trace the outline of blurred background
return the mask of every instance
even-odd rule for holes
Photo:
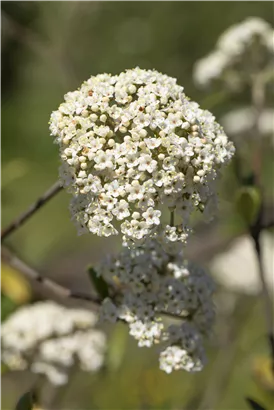
[[[214,113],[218,120],[229,110],[249,104],[249,91],[226,98],[196,89],[192,76],[194,62],[212,50],[218,37],[226,28],[251,16],[260,17],[273,25],[273,2],[11,2],[3,1],[2,6],[2,226],[3,228],[57,180],[59,163],[58,150],[49,134],[48,123],[51,112],[59,106],[65,93],[75,89],[90,76],[105,72],[116,74],[127,68],[137,67],[155,69],[178,79],[178,83],[184,86],[186,94]],[[75,375],[69,387],[63,394],[57,409],[193,409],[240,410],[249,409],[244,398],[248,396],[255,398],[269,409],[274,408],[274,381],[270,371],[262,305],[258,296],[260,290],[256,277],[256,263],[249,240],[243,233],[243,225],[232,204],[238,186],[233,162],[226,170],[220,186],[220,212],[213,224],[198,224],[197,233],[190,243],[187,252],[190,258],[207,266],[217,278],[219,284],[216,296],[217,322],[214,335],[208,343],[208,364],[203,372],[196,374],[180,372],[167,375],[158,369],[157,350],[138,348],[136,342],[128,336],[127,329],[122,325],[104,327],[108,335],[109,349],[104,369],[95,375],[80,372]],[[86,290],[90,285],[85,271],[87,264],[96,264],[105,253],[118,251],[119,241],[86,235],[78,237],[68,211],[69,195],[62,191],[37,213],[22,227],[8,238],[7,243],[19,256],[45,275],[74,290]],[[53,296],[37,285],[26,281],[21,274],[4,264],[2,268],[2,321],[21,305]],[[10,372],[4,369],[2,373],[2,409],[12,409],[22,393],[26,391],[33,381],[33,375],[26,372]],[[269,213],[273,211],[273,126],[272,133],[264,148],[263,174]],[[273,238],[270,230],[263,236],[263,251],[268,273],[269,287],[273,289]],[[241,148],[242,155],[248,155],[248,144]],[[228,280],[221,280],[228,270]]]

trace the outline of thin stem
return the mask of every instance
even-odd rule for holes
[[[236,332],[232,323],[227,329],[223,329],[224,332],[222,344],[219,349],[216,356],[213,364],[213,368],[209,376],[209,379],[200,404],[196,408],[200,410],[212,409],[217,407],[218,402],[222,396],[233,371],[233,366],[235,362],[236,356],[237,340],[234,333]]]
[[[261,235],[263,228],[263,216],[264,198],[262,179],[262,148],[259,133],[259,122],[264,104],[265,97],[264,84],[261,77],[259,76],[254,77],[252,85],[252,103],[255,109],[254,133],[255,141],[258,141],[253,158],[253,170],[255,183],[261,194],[261,205],[257,219],[253,225],[249,228],[250,234],[254,242],[254,246],[258,265],[258,271],[262,289],[263,303],[264,301],[265,316],[267,332],[267,336],[269,343],[273,374],[274,372],[274,337],[273,308],[270,294],[269,293],[265,277],[265,273],[262,260],[262,252],[260,242]]]
[[[1,239],[2,241],[7,238],[10,234],[17,230],[20,227],[34,214],[44,205],[52,198],[64,188],[60,185],[59,181],[58,181],[54,184],[40,197],[24,212],[9,225],[1,231]]]
[[[41,404],[41,392],[43,388],[45,381],[45,376],[41,374],[37,374],[36,376],[37,376],[35,381],[31,389],[33,403],[35,408]]]
[[[264,84],[260,75],[258,75],[253,78],[251,89],[251,98],[253,107],[255,111],[254,120],[253,135],[255,143],[254,156],[253,154],[252,165],[255,183],[262,192],[262,180],[261,176],[262,172],[262,145],[260,135],[260,131],[259,124],[261,116],[263,111],[265,96],[264,88]]]
[[[57,283],[50,279],[44,277],[34,269],[25,263],[9,250],[6,248],[2,248],[1,256],[4,261],[10,266],[24,274],[28,278],[39,283],[57,296],[63,298],[70,298],[83,300],[91,302],[98,305],[102,301],[99,297],[80,292],[76,292],[69,289]]]
[[[173,227],[174,227],[175,221],[175,219],[174,210],[170,212],[170,226]]]
[[[272,219],[270,219],[263,224],[263,229],[270,229],[274,227],[274,218]]]
[[[164,311],[158,311],[160,312],[156,312],[156,314],[158,313],[165,316],[173,319],[184,320],[188,320],[191,316],[190,314],[184,315],[185,316],[179,314],[175,314],[170,312]]]
[[[257,232],[253,230],[251,233],[252,238],[253,238],[256,255],[257,256],[258,270],[261,283],[263,300],[264,304],[267,333],[269,344],[270,352],[272,363],[272,370],[274,375],[274,323],[273,308],[271,298],[265,278],[265,273],[262,260],[262,252],[260,242],[260,233],[262,232]]]

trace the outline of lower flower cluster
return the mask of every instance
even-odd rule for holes
[[[10,316],[2,325],[1,341],[2,345],[2,360],[11,370],[22,370],[29,369],[35,373],[44,374],[52,384],[59,385],[66,384],[68,380],[69,369],[73,366],[79,366],[82,370],[92,372],[97,371],[103,365],[106,346],[105,334],[94,328],[98,317],[92,312],[82,309],[69,309],[48,301],[34,304],[20,309]]]
[[[172,370],[183,369],[190,371],[197,371],[202,369],[205,362],[205,356],[203,346],[203,338],[210,334],[214,321],[215,314],[212,296],[214,289],[214,284],[211,278],[201,269],[185,261],[181,252],[175,256],[164,251],[159,243],[154,240],[149,240],[142,246],[134,249],[125,247],[117,257],[110,257],[95,270],[109,284],[113,293],[103,301],[100,318],[114,322],[120,319],[129,325],[129,333],[137,340],[140,347],[144,346],[149,347],[159,343],[163,346],[160,356],[160,368],[169,374]]]

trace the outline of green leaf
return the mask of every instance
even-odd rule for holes
[[[6,295],[1,292],[1,322],[3,322],[9,315],[15,311],[18,306],[17,305],[14,301],[13,301]]]
[[[97,292],[103,299],[109,296],[108,286],[105,280],[100,276],[98,276],[96,272],[93,268],[94,267],[88,267],[88,273],[93,285]]]
[[[267,409],[259,404],[254,400],[250,398],[247,397],[246,400],[252,410],[267,410]]]
[[[261,196],[259,191],[256,187],[252,186],[246,186],[240,188],[237,193],[236,198],[236,207],[237,211],[247,226],[252,226],[254,222],[255,222],[259,212],[261,204]]]
[[[3,374],[9,371],[9,369],[7,365],[5,363],[1,362],[1,374]]]
[[[33,410],[34,406],[33,398],[33,394],[30,392],[26,392],[28,393],[23,394],[19,400],[15,408],[15,410]]]
[[[120,323],[117,323],[110,337],[108,351],[106,359],[107,367],[110,371],[117,371],[122,364],[123,359],[125,354],[128,337],[128,333],[124,325]]]

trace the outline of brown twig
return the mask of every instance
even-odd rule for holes
[[[76,292],[69,289],[57,283],[50,279],[44,277],[34,269],[28,265],[19,258],[13,253],[5,247],[1,251],[2,260],[10,266],[17,270],[23,274],[28,278],[40,284],[52,292],[57,296],[63,298],[69,298],[78,299],[91,302],[98,305],[101,301],[99,297],[84,293],[80,292]]]
[[[44,205],[52,198],[64,188],[60,185],[59,181],[58,181],[54,184],[39,198],[24,212],[9,225],[1,231],[1,239],[2,241],[7,238],[7,237],[21,226],[37,211]]]
[[[62,298],[68,298],[81,300],[91,302],[96,305],[100,305],[102,302],[102,298],[98,296],[94,295],[86,294],[87,293],[73,291],[61,285],[50,279],[43,276],[38,272],[19,258],[10,250],[6,247],[2,247],[1,254],[2,260],[10,266],[20,272],[29,279],[36,282],[40,284],[45,288],[49,290],[56,296]],[[169,317],[173,319],[187,320],[189,316],[185,315],[185,316],[164,311],[160,311],[156,313]]]

